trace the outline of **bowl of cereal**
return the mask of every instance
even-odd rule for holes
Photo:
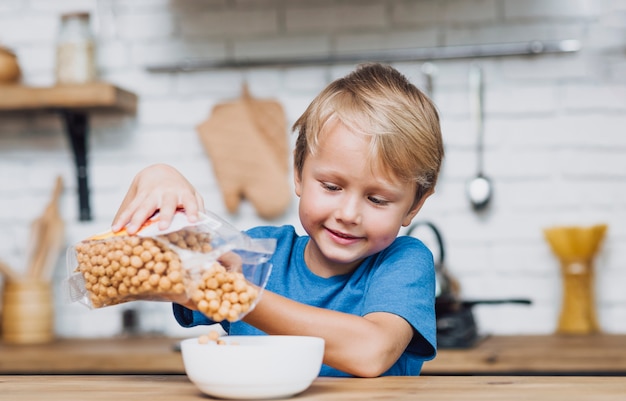
[[[307,389],[319,374],[324,354],[324,340],[318,337],[279,335],[241,336],[223,336],[218,338],[215,331],[209,335],[188,339],[181,341],[181,350],[186,373],[190,380],[205,394],[213,397],[231,399],[261,399],[290,397]]]

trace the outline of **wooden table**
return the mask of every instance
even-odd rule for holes
[[[425,363],[422,375],[603,375],[626,376],[626,335],[603,335],[588,336],[491,336],[473,348],[461,350],[440,350],[438,356],[432,361]],[[102,339],[66,339],[43,345],[16,346],[0,343],[0,374],[183,374],[184,370],[181,354],[175,349],[180,339],[161,337],[123,337]]]
[[[106,82],[93,82],[84,84],[66,85],[59,85],[48,87],[35,87],[16,84],[10,85],[0,85],[0,112],[4,114],[21,112],[48,111],[58,112],[62,118],[65,125],[65,130],[72,147],[76,169],[79,201],[79,216],[81,221],[90,220],[91,216],[89,193],[87,163],[87,151],[89,124],[89,114],[95,111],[110,111],[130,113],[136,113],[138,95]]]
[[[483,376],[422,376],[418,377],[387,377],[371,379],[317,378],[310,388],[291,398],[295,400],[337,401],[360,400],[481,401],[525,401],[529,400],[550,401],[624,401],[626,394],[626,379],[615,377],[593,377]],[[184,375],[156,376],[0,376],[0,401],[32,401],[44,399],[48,401],[98,401],[121,400],[144,401],[191,401],[211,399],[199,391]]]

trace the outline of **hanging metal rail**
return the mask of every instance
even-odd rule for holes
[[[188,58],[176,63],[168,65],[150,65],[145,68],[150,72],[158,73],[187,72],[222,69],[241,69],[269,67],[286,67],[359,63],[368,61],[387,62],[428,61],[454,59],[533,55],[553,53],[565,53],[578,52],[582,47],[578,40],[569,39],[556,41],[535,41],[512,43],[504,43],[416,48],[394,49],[360,53],[345,53],[336,55],[314,56],[305,56],[297,58],[264,58],[242,59],[212,60]]]

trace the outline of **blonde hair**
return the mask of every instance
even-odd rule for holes
[[[433,102],[404,76],[392,67],[376,63],[360,65],[355,71],[329,84],[313,101],[293,126],[293,130],[298,132],[294,156],[295,172],[300,175],[307,156],[315,153],[319,145],[320,136],[329,121],[337,119],[352,131],[366,135],[371,137],[370,158],[381,165],[385,171],[395,174],[399,179],[417,184],[416,201],[433,188],[437,180],[444,154],[439,117]]]

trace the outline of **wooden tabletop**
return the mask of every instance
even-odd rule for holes
[[[613,335],[603,334],[588,336],[565,336],[559,335],[537,336],[492,336],[470,349],[456,350],[440,349],[437,358],[424,364],[422,375],[493,375],[497,374],[520,375],[566,374],[573,375],[626,375],[626,335]],[[177,348],[180,339],[161,337],[120,337],[100,339],[60,339],[50,344],[38,345],[12,345],[0,343],[0,374],[184,374],[184,368],[181,355]]]
[[[457,401],[525,401],[530,400],[553,401],[623,401],[626,393],[626,382],[623,378],[613,377],[474,376],[422,376],[418,377],[388,377],[369,379],[317,378],[309,389],[290,399],[315,401],[382,400]],[[111,400],[156,401],[178,401],[205,400],[210,399],[203,394],[183,375],[157,376],[153,375],[107,376],[62,376],[0,376],[0,399],[14,401],[31,401],[44,399],[48,401],[107,401]]]

